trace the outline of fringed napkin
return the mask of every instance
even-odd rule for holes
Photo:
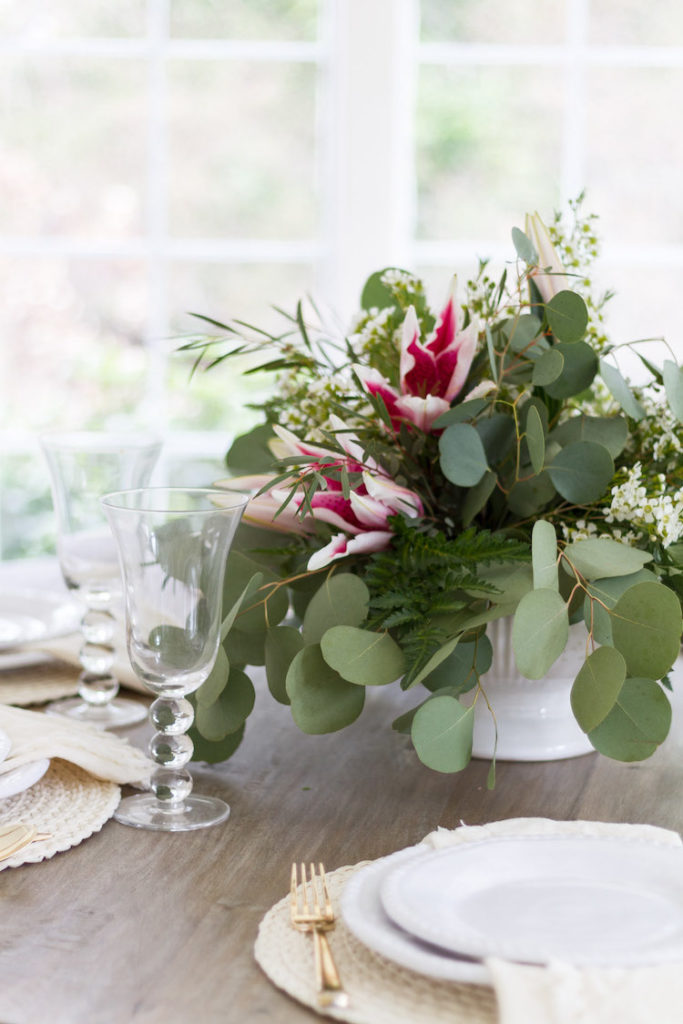
[[[0,729],[9,736],[11,743],[9,755],[0,764],[0,775],[24,764],[44,758],[60,758],[79,766],[96,778],[122,784],[146,785],[153,767],[151,760],[139,749],[112,733],[81,722],[0,704]]]

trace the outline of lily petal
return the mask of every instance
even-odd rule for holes
[[[384,550],[389,544],[393,535],[390,531],[369,531],[349,539],[343,534],[335,535],[329,543],[311,556],[307,564],[307,570],[312,571],[322,568],[336,560],[355,553],[366,553]]]
[[[560,258],[552,242],[547,228],[539,215],[536,211],[533,215],[527,214],[525,220],[525,232],[536,248],[539,258],[539,264],[537,269],[533,271],[532,276],[544,302],[548,302],[558,292],[569,288],[569,282]]]

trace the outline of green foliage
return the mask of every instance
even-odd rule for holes
[[[481,699],[494,654],[486,628],[499,617],[514,616],[512,642],[518,669],[530,679],[541,679],[565,649],[571,623],[586,625],[586,657],[577,670],[571,700],[576,719],[599,751],[623,761],[649,756],[668,732],[667,675],[680,649],[683,590],[683,476],[679,440],[683,411],[683,372],[671,358],[660,368],[641,356],[652,385],[634,388],[621,373],[601,318],[605,300],[591,293],[588,269],[597,249],[592,218],[582,217],[579,200],[570,205],[574,223],[550,226],[551,252],[542,233],[511,232],[516,258],[496,277],[485,260],[466,284],[464,304],[431,309],[422,282],[406,271],[388,267],[370,276],[362,292],[360,312],[346,338],[330,334],[310,301],[285,314],[279,335],[241,323],[209,321],[217,335],[193,338],[185,346],[199,370],[258,355],[255,369],[277,374],[277,392],[262,404],[263,423],[234,442],[226,459],[232,472],[268,474],[262,493],[251,501],[227,566],[221,647],[214,670],[196,696],[196,755],[215,759],[236,749],[253,701],[244,666],[265,665],[269,690],[304,732],[318,734],[345,728],[361,714],[367,686],[422,687],[423,698],[393,726],[411,736],[418,757],[434,771],[458,771],[470,760],[474,710],[458,700],[469,691],[475,706]],[[184,576],[184,537],[169,535],[164,549],[169,575]],[[181,638],[165,627],[158,644],[172,655]],[[548,284],[559,276],[571,285],[553,294]],[[468,361],[459,385],[451,375],[462,358]]]

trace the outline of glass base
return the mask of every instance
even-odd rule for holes
[[[47,706],[46,710],[48,714],[64,716],[91,724],[103,729],[108,729],[124,727],[144,721],[148,716],[148,709],[146,705],[130,700],[116,698],[107,704],[99,706],[91,706],[79,697],[75,697],[53,702]]]
[[[160,801],[152,794],[146,793],[123,798],[114,814],[114,819],[122,824],[138,828],[163,831],[185,831],[209,827],[225,821],[230,813],[230,806],[218,798],[193,795],[189,796],[175,808]]]

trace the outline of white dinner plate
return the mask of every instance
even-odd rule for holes
[[[0,773],[0,800],[13,796],[31,787],[43,776],[49,767],[50,761],[46,757],[23,765],[4,773]]]
[[[380,896],[384,909],[397,926],[452,953],[482,958],[491,956],[524,962],[544,964],[555,958],[579,966],[639,966],[683,959],[683,848],[606,838],[540,836],[536,837],[502,837],[436,851],[396,867],[382,882]]]
[[[45,640],[66,634],[78,628],[79,611],[75,604],[65,597],[36,590],[8,590],[0,592],[0,652],[10,650],[22,644],[34,641]]]
[[[399,851],[360,869],[347,883],[341,896],[341,913],[346,926],[365,946],[398,964],[430,977],[444,980],[482,984],[490,984],[490,975],[483,964],[448,953],[421,940],[397,927],[385,913],[380,898],[380,887],[389,873],[406,864],[419,861],[432,852],[431,847],[417,846]]]

